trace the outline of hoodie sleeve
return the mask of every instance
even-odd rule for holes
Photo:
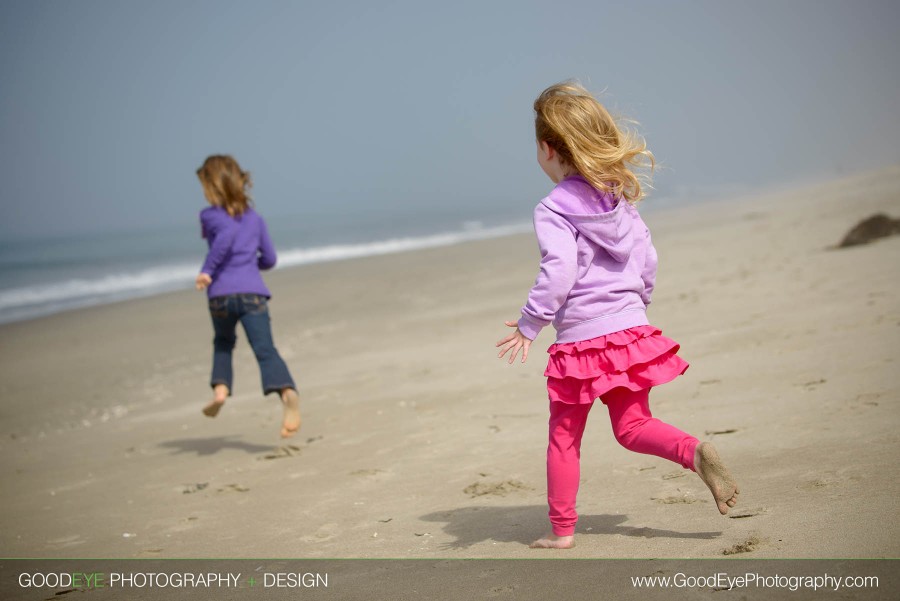
[[[518,328],[523,335],[532,340],[536,338],[542,328],[550,324],[574,285],[577,277],[577,256],[576,229],[563,217],[539,203],[534,213],[534,226],[541,255],[540,270],[534,285],[529,294],[526,304],[522,309],[522,316],[518,323]]]
[[[260,237],[259,256],[257,262],[259,270],[265,270],[270,269],[275,266],[277,259],[275,248],[267,229],[265,221],[260,216]]]
[[[647,246],[644,267],[642,271],[642,278],[644,285],[644,289],[641,295],[642,300],[646,306],[650,304],[651,300],[651,295],[655,285],[655,281],[658,263],[658,257],[654,246],[653,246],[649,230],[648,228],[646,231],[646,242]]]
[[[210,242],[209,251],[201,269],[201,273],[205,273],[211,276],[220,268],[231,248],[237,229],[235,222],[226,213],[219,211],[204,210],[201,214],[201,221],[203,234]]]

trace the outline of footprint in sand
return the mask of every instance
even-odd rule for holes
[[[817,389],[821,385],[826,383],[828,381],[824,378],[820,378],[820,379],[808,381],[800,384],[794,384],[794,386],[802,388],[806,391],[813,391]]]
[[[817,473],[814,472],[805,474],[801,482],[796,488],[806,491],[815,491],[822,492],[826,489],[846,483],[846,478],[842,476],[840,472],[829,470]],[[852,476],[849,480],[855,480]]]
[[[250,490],[250,489],[241,485],[232,483],[218,489],[217,492],[223,493],[228,492],[246,492]]]
[[[754,517],[765,513],[768,511],[764,508],[755,508],[751,509],[748,509],[730,512],[728,516],[731,519],[740,519]]]
[[[350,471],[350,475],[355,476],[375,476],[381,474],[386,473],[385,470],[377,469],[362,469],[351,472]]]
[[[797,487],[802,490],[811,491],[821,490],[834,485],[836,482],[835,480],[824,478],[820,478],[805,482]]]
[[[302,541],[307,542],[318,543],[327,541],[333,539],[338,536],[338,523],[326,523],[320,527],[315,533],[301,538]]]
[[[208,483],[203,482],[194,484],[184,485],[181,489],[182,494],[192,494],[200,491],[208,487]]]
[[[876,401],[884,395],[880,391],[875,393],[863,393],[856,396],[855,401],[851,405],[854,409],[859,408],[862,406],[875,407],[880,404]]]
[[[498,496],[505,496],[514,492],[532,490],[532,488],[521,482],[516,480],[508,480],[503,482],[493,483],[476,482],[463,489],[464,493],[470,495],[472,498],[485,495]]]
[[[650,499],[662,504],[685,504],[702,503],[706,503],[707,501],[695,498],[686,494],[682,496],[653,497]]]
[[[762,542],[757,536],[751,536],[747,541],[735,545],[722,551],[722,555],[732,555],[753,552]]]
[[[284,458],[296,456],[301,453],[301,448],[295,445],[284,445],[278,447],[272,452],[263,456],[258,458],[261,460],[268,460]]]
[[[511,594],[515,592],[518,587],[515,585],[508,585],[502,586],[492,587],[488,592],[488,597],[494,597]]]

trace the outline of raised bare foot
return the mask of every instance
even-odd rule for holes
[[[704,442],[697,445],[695,452],[694,466],[697,473],[712,492],[719,511],[723,515],[727,514],[728,509],[736,505],[739,492],[738,486],[718,455],[716,450],[711,443]]]
[[[299,410],[299,398],[295,389],[287,388],[281,391],[281,398],[284,410],[281,434],[281,438],[288,438],[296,434],[300,427],[301,423],[301,418]]]
[[[551,533],[542,538],[537,540],[530,544],[530,548],[543,548],[566,549],[571,548],[575,546],[574,536],[557,536]]]
[[[227,398],[229,390],[227,386],[222,384],[218,384],[213,387],[214,393],[214,399],[202,409],[203,414],[209,417],[216,417]]]

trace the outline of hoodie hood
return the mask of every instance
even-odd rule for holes
[[[631,211],[633,210],[627,200],[617,199],[610,194],[598,191],[579,174],[562,180],[542,202],[550,210],[565,217],[579,233],[604,250],[616,261],[622,263],[627,262],[635,242],[634,235],[635,224]]]

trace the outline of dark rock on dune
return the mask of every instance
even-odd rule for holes
[[[896,234],[900,234],[900,219],[893,219],[887,215],[883,214],[876,214],[861,221],[848,232],[842,241],[838,244],[838,248],[842,248],[859,245],[866,244],[876,239]]]

